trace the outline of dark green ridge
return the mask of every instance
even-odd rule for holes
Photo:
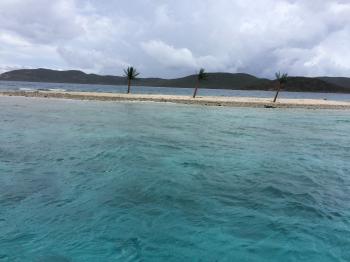
[[[7,81],[45,82],[56,83],[89,84],[114,85],[126,85],[127,81],[124,77],[107,75],[103,76],[95,74],[87,74],[81,71],[74,70],[64,71],[60,71],[45,69],[24,69],[20,70],[16,70],[4,73],[0,75],[0,80]],[[208,78],[201,83],[201,88],[216,89],[247,90],[275,90],[276,86],[276,81],[256,77],[248,74],[240,73],[208,73]],[[303,77],[289,77],[288,82],[284,90],[298,92],[321,92],[344,93],[350,93],[350,78],[330,77],[321,77],[317,78]],[[196,75],[192,75],[174,79],[150,78],[138,78],[132,85],[139,86],[172,87],[189,88],[193,88],[196,81]]]

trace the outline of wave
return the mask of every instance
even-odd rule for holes
[[[19,88],[20,91],[28,91],[26,92],[31,91],[37,91],[35,89],[31,88]]]
[[[41,88],[36,90],[40,91],[44,91],[59,92],[64,92],[68,91],[66,89],[56,88]]]

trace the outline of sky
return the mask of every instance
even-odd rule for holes
[[[243,72],[262,77],[272,78],[277,71],[287,72],[291,75],[318,76],[350,76],[350,0],[132,0],[0,0],[0,72],[23,68],[48,68],[61,70],[76,69],[90,73],[122,75],[124,67],[133,65],[145,77],[156,76],[170,78],[196,73],[202,67],[211,72]]]

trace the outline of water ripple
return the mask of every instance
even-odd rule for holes
[[[52,100],[49,107],[39,99],[35,104],[24,98],[0,98],[3,101],[0,116],[0,261],[78,261],[324,261],[350,261],[350,208],[349,145],[350,115],[345,111],[266,110],[242,108],[211,108],[143,103],[109,103],[78,101]]]

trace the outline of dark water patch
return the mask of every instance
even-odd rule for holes
[[[42,256],[34,260],[34,262],[71,262],[73,261],[63,256],[59,255],[49,255],[47,256]]]
[[[291,201],[289,201],[283,209],[286,215],[294,216],[299,217],[303,217],[303,218],[312,220],[317,219],[322,219],[328,216],[319,208],[308,205],[307,205],[303,203]]]
[[[36,235],[35,234],[23,233],[13,233],[15,234],[5,236],[3,240],[3,241],[8,242],[21,243],[23,244],[28,242],[34,239],[35,239]]]
[[[3,254],[0,253],[0,259],[4,261],[8,261],[9,257],[7,255]]]
[[[11,193],[3,193],[5,194],[1,194],[0,198],[0,202],[4,207],[6,206],[17,205],[21,203],[21,202],[27,198],[27,195],[23,193],[24,194],[14,195]]]
[[[336,120],[336,123],[347,124],[347,123],[350,124],[350,120],[346,119],[341,119],[343,120]]]

